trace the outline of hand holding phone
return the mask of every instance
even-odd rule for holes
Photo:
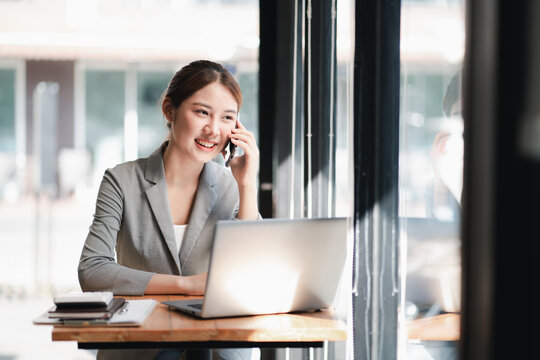
[[[238,219],[249,220],[254,220],[258,218],[257,191],[257,177],[259,166],[259,151],[254,133],[250,131],[238,120],[235,129],[231,129],[231,134],[228,135],[232,144],[229,149],[231,153],[228,157],[225,153],[227,159],[227,163],[238,186],[239,196]],[[234,144],[239,147],[236,158],[232,161],[234,154]]]

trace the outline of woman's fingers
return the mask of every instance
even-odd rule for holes
[[[232,136],[236,135],[237,138],[245,142],[250,144],[251,146],[256,145],[254,134],[246,129],[244,125],[238,120],[237,123],[237,127],[233,129],[232,130]]]
[[[257,146],[254,135],[253,133],[247,130],[243,129],[233,129],[233,131],[231,135],[230,134],[230,138],[238,141],[244,143],[252,149],[258,149]],[[242,145],[240,144],[238,143],[238,145]]]
[[[237,134],[231,135],[231,139],[235,145],[237,145],[241,146],[244,150],[245,151],[255,151],[259,148],[257,148],[255,140],[252,135],[235,133]]]
[[[233,158],[233,159],[230,165],[236,179],[239,184],[250,184],[256,180],[256,175],[259,165],[259,151],[254,134],[246,129],[243,124],[237,121],[237,128],[233,129],[229,137],[232,143],[241,147],[244,151],[244,155]]]

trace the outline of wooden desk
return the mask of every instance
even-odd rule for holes
[[[54,326],[52,334],[52,341],[77,341],[79,348],[152,348],[181,347],[185,348],[242,347],[320,347],[326,341],[346,341],[346,324],[329,311],[256,316],[203,320],[168,309],[166,305],[159,303],[142,327],[72,327]],[[185,296],[147,296],[143,297],[125,297],[130,299],[153,298],[159,302],[169,300],[190,299]]]
[[[438,315],[433,317],[417,319],[407,323],[408,338],[411,340],[434,341],[442,341],[455,342],[459,340],[460,336],[460,314],[449,313],[448,314]]]

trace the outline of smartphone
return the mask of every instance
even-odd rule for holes
[[[235,151],[237,146],[235,145],[229,140],[228,146],[229,148],[229,154],[228,158],[225,163],[225,167],[229,167],[230,163],[233,158],[235,154]],[[240,116],[238,114],[238,122],[239,120]],[[234,128],[238,128],[237,124]]]
[[[236,148],[236,144],[235,146],[229,139],[229,145],[228,143],[229,149],[229,154],[228,158],[225,163],[225,166],[228,167],[229,167],[230,163],[234,156]]]

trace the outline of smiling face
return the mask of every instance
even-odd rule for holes
[[[171,125],[170,143],[182,156],[192,161],[206,163],[218,155],[224,148],[228,142],[228,135],[235,126],[238,112],[238,103],[228,89],[218,82],[214,82],[197,91],[181,103],[179,107],[175,109],[170,105],[164,113]],[[168,107],[164,103],[164,110]]]

